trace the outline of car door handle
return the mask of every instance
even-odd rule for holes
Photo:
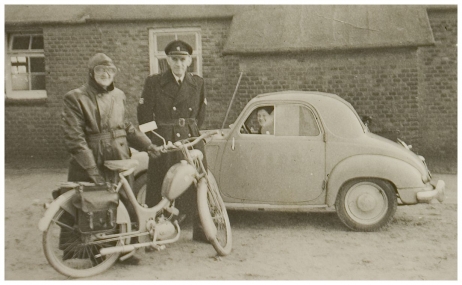
[[[231,149],[234,151],[235,149],[235,139],[233,136],[232,141]]]

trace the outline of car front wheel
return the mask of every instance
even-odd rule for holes
[[[384,227],[390,223],[397,209],[397,200],[396,193],[392,185],[388,182],[378,179],[355,179],[347,182],[342,186],[339,192],[335,203],[337,214],[341,221],[349,228],[356,231],[366,231],[364,232],[376,231]]]

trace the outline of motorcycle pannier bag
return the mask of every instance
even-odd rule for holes
[[[76,190],[76,194],[72,204],[77,208],[77,224],[81,233],[98,232],[102,232],[114,229],[116,227],[117,209],[119,201],[119,194],[110,190],[112,189],[109,184],[101,185],[96,185],[92,183],[87,183],[81,182]]]

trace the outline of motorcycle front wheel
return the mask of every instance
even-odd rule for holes
[[[198,184],[198,188],[197,199],[199,216],[204,229],[204,233],[219,255],[224,256],[230,254],[232,247],[232,239],[231,228],[228,215],[223,201],[219,192],[217,183],[212,173],[208,170],[208,176],[201,179]]]
[[[120,255],[120,253],[102,256],[98,256],[100,248],[111,247],[124,243],[127,244],[129,240],[114,239],[108,240],[91,233],[85,234],[80,232],[75,224],[75,216],[68,211],[74,207],[71,205],[72,197],[56,211],[47,229],[43,234],[43,245],[45,256],[52,267],[61,274],[72,277],[79,278],[92,276],[103,272],[108,269],[116,262]],[[118,224],[114,230],[104,233],[107,235],[121,233],[129,231],[130,224]],[[128,216],[128,212],[122,203],[121,211]]]

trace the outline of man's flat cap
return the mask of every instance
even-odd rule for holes
[[[193,48],[187,43],[183,41],[179,40],[176,40],[169,43],[164,50],[166,55],[191,55],[193,51]]]

